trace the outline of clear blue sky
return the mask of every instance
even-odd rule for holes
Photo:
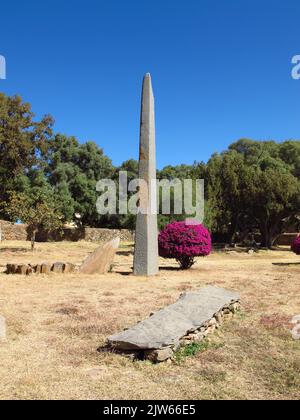
[[[78,137],[79,141],[94,140],[116,164],[138,155],[139,122],[141,83],[144,72],[151,72],[156,100],[158,166],[186,163],[208,159],[213,152],[223,150],[232,142],[242,137],[279,140],[300,138],[300,82],[291,78],[291,57],[300,53],[299,23],[300,19],[300,4],[299,0],[99,0],[14,0],[0,3],[0,54],[5,56],[7,61],[7,80],[0,80],[0,90],[8,94],[18,94],[31,103],[38,117],[47,112],[55,116],[55,130]]]

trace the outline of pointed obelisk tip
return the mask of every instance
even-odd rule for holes
[[[151,80],[151,74],[150,73],[146,73],[145,76],[145,78],[150,78]]]

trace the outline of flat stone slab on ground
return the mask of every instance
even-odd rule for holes
[[[183,294],[177,302],[157,312],[147,319],[139,323],[133,327],[118,334],[113,335],[108,338],[108,345],[116,349],[125,351],[134,350],[159,349],[173,345],[177,346],[181,338],[185,336],[188,332],[196,330],[212,319],[220,310],[234,302],[238,302],[240,298],[238,293],[212,286],[208,286],[196,292],[191,292]]]

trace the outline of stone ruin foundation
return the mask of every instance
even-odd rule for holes
[[[78,268],[75,264],[67,263],[57,262],[53,264],[49,263],[35,264],[7,264],[6,269],[6,274],[32,275],[33,274],[49,274],[51,273],[64,274],[77,272]]]
[[[98,349],[101,351],[109,351],[122,354],[133,359],[146,360],[150,360],[155,363],[172,360],[174,353],[182,347],[192,343],[201,343],[208,335],[213,333],[217,329],[227,320],[232,319],[234,315],[240,308],[240,298],[238,294],[227,290],[211,286],[208,286],[197,292],[184,293],[175,304],[169,306],[157,312],[135,326],[120,333],[109,337],[106,345],[104,349]]]
[[[48,274],[53,273],[62,274],[73,273],[75,272],[85,274],[106,274],[111,268],[120,243],[120,238],[118,237],[104,244],[103,244],[90,254],[87,257],[82,264],[76,265],[69,263],[57,262],[53,264],[46,263],[38,264],[7,264],[6,269],[6,274],[18,274],[22,275],[41,274]]]
[[[169,346],[161,349],[153,350],[146,350],[144,353],[144,359],[157,363],[173,358],[174,354],[179,348],[183,347],[192,343],[200,343],[207,337],[221,327],[224,322],[232,319],[235,313],[239,311],[241,308],[240,302],[235,302],[227,307],[222,308],[215,316],[208,321],[199,328],[195,330],[192,330],[189,332],[179,340],[179,345],[175,346]]]

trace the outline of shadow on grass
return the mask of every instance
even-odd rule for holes
[[[133,275],[133,271],[113,271],[113,273],[118,274],[124,276],[128,276]]]
[[[277,266],[285,267],[290,266],[300,266],[300,262],[285,262],[275,263],[276,262],[272,263],[272,265]]]
[[[124,256],[131,256],[133,255],[133,251],[119,251],[121,250],[117,251],[117,255]]]
[[[7,247],[5,248],[0,248],[0,252],[31,252],[33,251],[29,248],[23,248],[19,247],[18,249],[18,247],[12,248]]]
[[[161,266],[163,267],[159,267],[159,271],[183,271],[179,268],[181,267],[167,266]]]
[[[174,271],[172,272],[182,271],[179,267],[165,266],[161,267],[159,267],[159,272],[166,271]],[[133,266],[131,271],[124,271],[114,270],[113,272],[117,274],[119,274],[125,276],[133,275]]]

